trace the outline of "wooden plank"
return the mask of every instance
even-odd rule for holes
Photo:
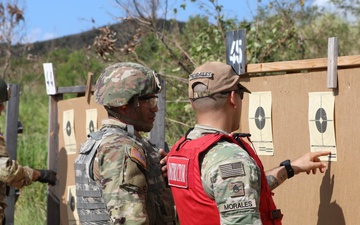
[[[90,102],[91,93],[92,83],[93,77],[93,73],[89,72],[88,71],[87,80],[86,89],[86,93],[85,94],[88,105]]]
[[[247,65],[247,73],[251,74],[252,73],[260,73],[283,72],[297,71],[312,70],[317,70],[321,69],[325,70],[327,67],[327,58],[319,58],[317,59],[300,60],[292,61],[288,61],[268,63],[250,64]],[[338,67],[353,67],[360,66],[360,55],[353,56],[342,56],[337,58],[338,63]]]
[[[327,76],[327,88],[337,88],[337,68],[338,48],[338,41],[336,37],[332,37],[328,39],[328,57]]]
[[[69,93],[67,94],[76,93],[85,93],[86,91],[86,86],[71,86],[69,87],[58,87],[57,95],[58,94],[64,94]]]
[[[57,171],[58,167],[58,152],[59,146],[58,141],[58,109],[57,102],[62,99],[63,99],[63,95],[53,95],[49,96],[49,102],[48,133],[48,168],[52,170]],[[52,187],[48,185],[47,202],[47,225],[59,225],[60,221],[59,188],[59,184]]]
[[[338,57],[338,67],[353,67],[360,66],[360,55],[355,55],[353,56],[344,56]]]

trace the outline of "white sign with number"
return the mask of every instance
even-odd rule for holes
[[[50,95],[55,95],[57,93],[56,89],[56,85],[55,78],[54,76],[52,63],[43,63],[43,66],[45,79],[47,94]]]
[[[246,60],[247,62],[246,55],[246,30],[244,29],[239,29],[241,30],[230,31],[226,32],[226,63],[231,66],[238,75],[245,74],[246,72]]]
[[[233,41],[231,46],[230,55],[229,57],[231,62],[234,64],[236,63],[239,64],[242,62],[242,52],[241,48],[242,44],[242,40],[241,39],[239,40],[235,40]]]

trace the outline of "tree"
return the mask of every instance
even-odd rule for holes
[[[6,3],[6,5],[2,2],[0,2],[0,45],[1,43],[0,52],[0,64],[2,65],[1,72],[0,76],[4,79],[11,66],[11,58],[13,54],[13,43],[19,36],[20,27],[25,20],[23,15],[23,11],[18,6],[18,2],[19,1],[15,0],[11,2],[10,1]]]

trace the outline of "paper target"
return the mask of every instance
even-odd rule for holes
[[[251,92],[249,99],[249,127],[251,135],[251,139],[258,154],[259,155],[274,155],[273,145],[272,132],[271,115],[271,111],[272,99],[271,92]]]
[[[308,116],[309,120],[310,142],[311,152],[326,151],[331,151],[330,161],[337,161],[336,147],[334,127],[334,102],[335,98],[332,92],[313,92],[309,94],[309,114]],[[329,161],[327,156],[320,159],[324,161]]]
[[[66,201],[67,205],[67,212],[69,223],[69,225],[75,225],[80,224],[77,210],[76,205],[77,198],[76,197],[76,186],[74,185],[72,186],[68,186],[67,189],[67,197]]]
[[[76,152],[76,142],[74,126],[74,110],[68,110],[63,112],[63,134],[65,146],[67,154],[75,154]]]
[[[97,109],[87,109],[86,112],[86,134],[97,131],[98,127],[97,129]]]

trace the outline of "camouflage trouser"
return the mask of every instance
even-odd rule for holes
[[[6,224],[4,223],[3,222],[5,215],[5,209],[7,206],[5,202],[4,201],[6,194],[6,185],[4,183],[0,182],[0,225]]]
[[[6,204],[0,203],[0,225],[3,225],[4,218],[5,216],[5,212]]]
[[[3,225],[3,223],[5,215],[5,209],[7,205],[4,203],[4,199],[6,194],[6,185],[2,182],[0,182],[0,225]],[[0,158],[5,159],[9,158],[8,157],[8,155],[6,147],[4,138],[0,132]],[[5,161],[6,162],[4,159],[3,162]],[[1,166],[3,166],[2,164]]]

